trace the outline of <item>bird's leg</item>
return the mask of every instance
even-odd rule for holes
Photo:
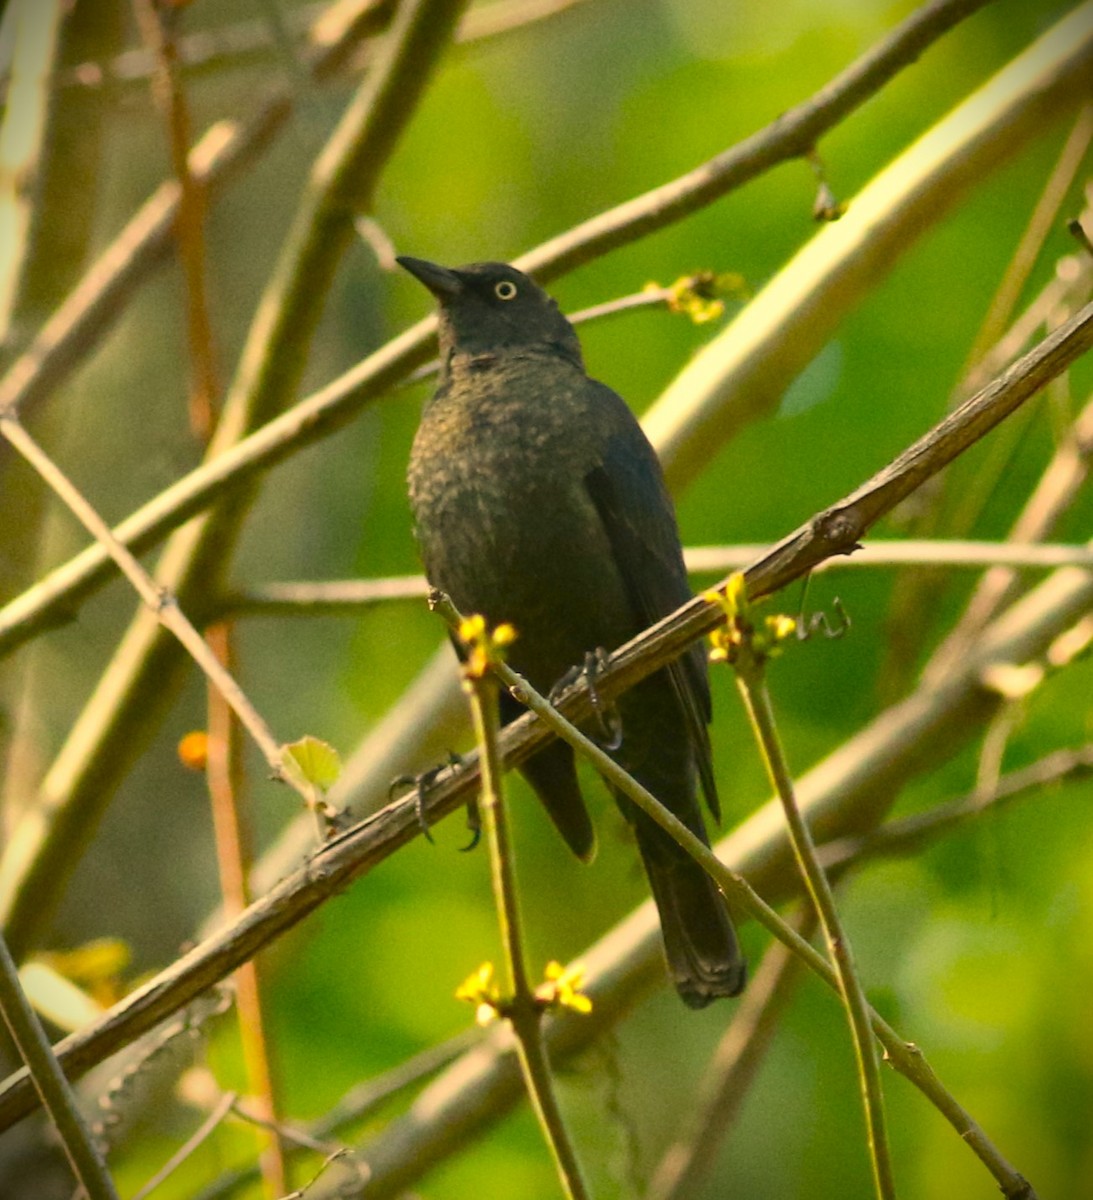
[[[388,795],[389,801],[395,789],[406,786],[412,787],[416,793],[415,810],[419,826],[427,841],[434,843],[425,809],[425,796],[439,775],[446,769],[457,767],[463,764],[462,757],[449,749],[446,761],[417,775],[403,774],[394,778],[389,786]],[[464,849],[471,849],[478,841],[478,831],[477,808],[475,800],[470,800],[468,804],[468,826],[473,832],[473,841]]]
[[[554,686],[548,695],[553,702],[568,688],[583,678],[587,681],[589,697],[600,732],[600,743],[603,749],[609,752],[617,750],[622,745],[623,731],[621,718],[616,704],[604,702],[596,687],[596,675],[607,666],[609,655],[603,647],[597,647],[595,651],[586,652],[582,666],[571,667]]]
[[[597,673],[606,667],[609,657],[607,651],[602,647],[597,647],[595,651],[587,654],[585,658],[584,670],[589,683],[589,696],[603,735],[602,748],[608,751],[618,750],[622,744],[623,736],[622,718],[617,705],[612,702],[605,703],[596,688],[595,683]]]

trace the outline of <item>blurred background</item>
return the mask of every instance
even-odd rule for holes
[[[508,258],[715,155],[815,92],[915,7],[878,0],[584,0],[561,13],[449,51],[381,180],[373,216],[398,251],[450,264]],[[913,857],[860,871],[839,894],[869,996],[900,1032],[923,1047],[940,1076],[1045,1199],[1093,1194],[1093,830],[1090,785],[1073,783],[976,822]],[[1073,113],[1052,124],[921,237],[848,317],[769,418],[750,425],[677,500],[686,545],[773,542],[866,479],[944,415],[988,306],[1073,124]],[[286,1116],[302,1121],[326,1112],[348,1088],[469,1025],[454,987],[498,948],[484,852],[460,854],[467,836],[458,816],[412,843],[266,953],[271,1046]],[[179,763],[178,740],[205,725],[204,687],[193,670],[164,722],[141,734],[134,763],[58,905],[42,948],[67,949],[107,936],[131,947],[130,981],[170,963],[218,902],[218,885],[204,778]],[[194,135],[220,118],[245,116],[271,85],[298,88],[298,110],[285,133],[209,205],[206,232],[210,312],[219,373],[228,381],[311,166],[359,81],[350,71],[318,86],[296,79],[291,58],[271,44],[268,4],[195,0],[176,13],[180,36],[257,28],[257,45],[185,73]],[[187,348],[182,274],[174,261],[150,277],[109,336],[27,423],[107,518],[119,520],[199,462],[202,450],[187,427]],[[229,574],[236,584],[408,575],[418,569],[403,483],[408,451],[429,383],[392,391],[342,429],[266,475]],[[129,5],[79,0],[79,36],[63,38],[53,156],[68,174],[64,216],[8,329],[9,361],[171,168],[161,120],[140,67],[102,83],[79,64],[109,64],[141,42]],[[866,1196],[871,1184],[846,1021],[830,993],[809,979],[798,989],[711,1177],[695,1195],[773,1199]],[[242,618],[237,626],[239,676],[280,739],[314,733],[349,755],[443,642],[439,620],[414,600],[343,616]],[[593,1053],[565,1067],[560,1090],[598,1196],[632,1196],[657,1162],[732,1008],[687,1013],[662,985]],[[805,606],[829,609],[837,595],[853,621],[847,636],[797,645],[772,668],[771,685],[791,763],[803,772],[901,694],[966,599],[976,574],[957,571],[933,586],[913,651],[901,658],[893,644],[895,570],[828,573],[813,581]],[[739,273],[755,293],[813,236],[814,171],[795,160],[679,223],[588,264],[549,285],[567,312],[704,269]],[[917,137],[1074,6],[1040,0],[998,0],[947,35],[821,143],[828,183],[844,202]],[[60,627],[0,663],[9,830],[80,712],[136,605],[116,580]],[[589,777],[602,851],[591,869],[571,860],[522,783],[510,779],[531,960],[571,959],[644,898],[644,880],[618,814]],[[322,315],[300,395],[320,386],[430,311],[415,281],[384,269],[363,239],[346,255]],[[650,308],[583,326],[587,368],[642,412],[719,328]],[[991,1197],[996,1185],[946,1124],[902,1078],[884,1073],[897,1177],[906,1196]],[[84,534],[48,501],[27,467],[0,451],[0,601],[6,602],[85,544]],[[424,1197],[552,1196],[557,1185],[533,1120],[523,1109],[419,1184]],[[1088,365],[1039,402],[965,533],[1002,538],[1092,381]],[[1093,679],[1088,658],[1041,686],[1017,715],[1005,751],[1006,770],[1093,739]],[[727,829],[768,800],[768,788],[728,671],[714,672],[714,751]],[[198,1120],[191,1110],[163,1104],[112,1159],[125,1195],[156,1169]],[[251,1133],[226,1124],[156,1196],[184,1197],[254,1153]],[[977,740],[900,795],[896,812],[920,811],[974,789],[982,747]],[[248,753],[246,790],[259,852],[296,814],[295,799]],[[1081,210],[1090,159],[1073,180],[1023,293],[1032,298],[1076,248],[1063,220]],[[936,530],[944,535],[996,454],[990,438],[955,465]],[[241,1087],[237,1037],[224,1020],[212,1025],[204,1056],[222,1087]],[[1061,543],[1089,537],[1093,500],[1087,489],[1054,534]],[[277,20],[298,31],[323,7],[279,1]],[[750,925],[742,935],[755,964],[768,938]],[[905,510],[878,533],[895,537],[913,516]],[[793,588],[778,603],[793,612],[802,599]]]

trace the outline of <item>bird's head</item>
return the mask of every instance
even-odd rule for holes
[[[526,275],[508,264],[493,262],[476,263],[457,268],[447,268],[422,259],[401,256],[396,260],[434,294],[439,304],[441,359],[445,363],[453,353],[477,356],[517,349],[544,348],[558,353],[581,364],[580,344],[570,322],[563,316],[554,300]]]

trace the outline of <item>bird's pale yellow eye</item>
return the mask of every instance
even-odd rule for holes
[[[517,288],[515,284],[508,280],[502,280],[495,285],[494,290],[495,295],[501,300],[506,301],[513,299],[517,293]]]

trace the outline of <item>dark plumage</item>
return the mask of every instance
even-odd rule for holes
[[[426,408],[413,447],[408,474],[410,497],[426,574],[464,613],[481,612],[492,625],[510,621],[519,633],[509,660],[537,689],[548,690],[591,650],[616,647],[690,598],[674,513],[654,451],[627,406],[613,391],[586,375],[576,333],[551,298],[517,269],[501,263],[479,263],[453,270],[404,256],[398,261],[433,293],[440,305],[440,386]],[[718,813],[707,728],[711,709],[704,657],[698,646],[621,697],[622,742],[612,756],[705,841],[706,836],[697,798],[699,779],[715,817]],[[661,829],[623,796],[615,797],[634,830],[660,916],[669,971],[680,995],[692,1008],[741,991],[746,971],[723,898],[708,877]],[[556,741],[525,763],[523,770],[566,842],[584,860],[594,854],[595,836],[578,784],[573,751]],[[503,718],[512,720],[520,708],[503,693]]]

